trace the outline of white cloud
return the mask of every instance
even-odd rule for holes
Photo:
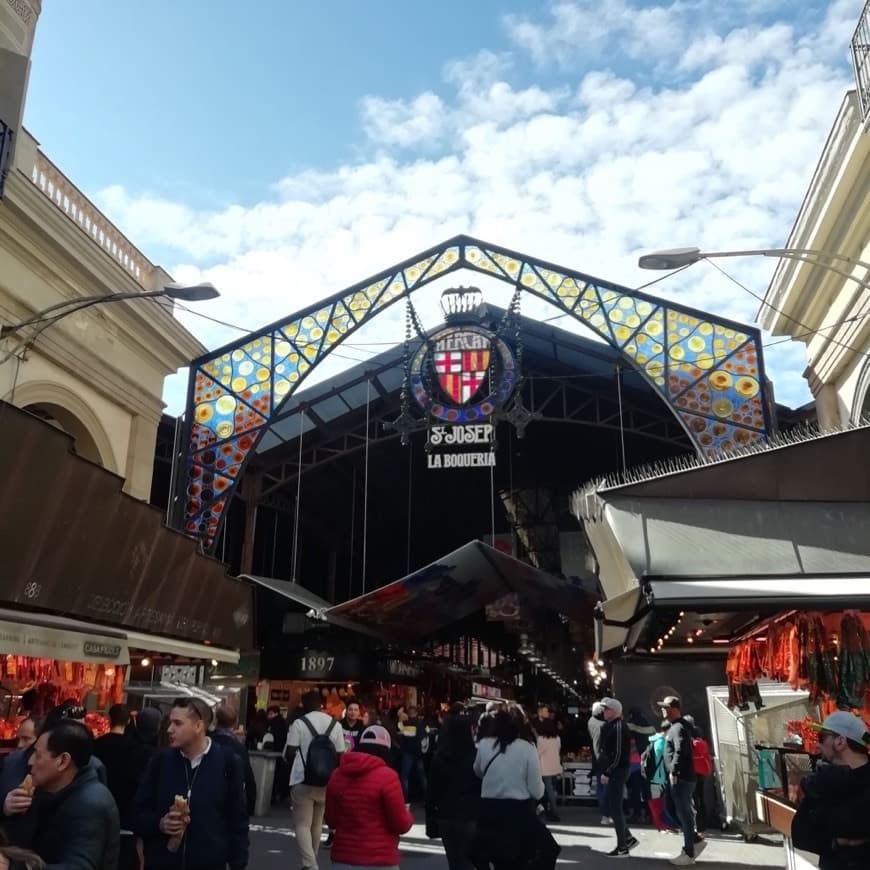
[[[362,99],[361,110],[364,129],[371,140],[379,144],[396,145],[405,148],[435,144],[444,131],[445,117],[445,108],[441,98],[430,91],[420,95],[410,102],[399,100],[389,100],[374,96],[368,96]]]
[[[371,96],[361,103],[362,127],[378,150],[358,163],[298,173],[276,181],[274,192],[254,206],[201,211],[115,186],[100,193],[96,199],[141,248],[167,252],[178,276],[213,279],[224,295],[205,310],[215,316],[251,328],[275,320],[461,231],[632,287],[658,276],[636,269],[636,257],[644,250],[693,244],[712,250],[778,244],[787,236],[841,98],[849,85],[849,71],[834,55],[812,52],[813,36],[784,20],[751,27],[752,16],[780,8],[777,4],[735,0],[731,29],[703,31],[690,40],[684,25],[708,0],[638,10],[626,0],[605,3],[558,3],[544,20],[510,21],[514,40],[534,57],[543,58],[540,38],[558,36],[554,50],[567,51],[580,37],[608,42],[607,61],[588,63],[583,74],[544,85],[521,80],[519,58],[486,52],[445,65],[444,80],[454,91],[448,98],[428,91],[406,102]],[[701,265],[657,285],[652,291],[743,322],[753,321],[759,303],[710,267]],[[778,345],[767,357],[780,400],[805,401],[800,348]],[[667,49],[681,75],[657,81],[640,62],[636,74],[614,71],[626,67],[625,36],[639,29],[659,47],[648,60],[654,67]],[[338,353],[346,357],[365,357],[361,342],[402,340],[402,316],[399,310],[375,321]],[[771,274],[771,261],[750,259],[727,264],[729,273],[762,294]],[[213,346],[238,335],[182,313],[185,323]],[[420,295],[420,309],[435,323],[437,288]],[[820,27],[838,27],[848,5],[838,1]],[[527,310],[549,317],[553,310],[527,302]],[[435,154],[419,147],[437,139],[441,145]],[[502,287],[492,301],[505,303],[507,291]],[[476,275],[450,280],[481,282]]]

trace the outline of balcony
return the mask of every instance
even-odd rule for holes
[[[866,121],[870,116],[870,0],[865,4],[851,42],[851,54],[856,78],[857,90],[863,117]]]

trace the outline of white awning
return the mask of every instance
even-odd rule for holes
[[[238,664],[240,659],[240,651],[166,637],[125,630],[128,646],[152,653],[165,653],[206,661],[214,660],[223,663]]]
[[[655,603],[672,606],[697,605],[714,601],[728,603],[771,601],[785,606],[794,601],[808,608],[813,600],[841,600],[844,606],[860,606],[870,600],[870,575],[806,576],[795,575],[779,577],[729,577],[701,578],[686,580],[657,579],[652,581]]]
[[[0,654],[28,656],[80,663],[112,664],[129,665],[129,655],[126,635],[120,631],[98,627],[92,624],[47,614],[2,609],[0,613]]]

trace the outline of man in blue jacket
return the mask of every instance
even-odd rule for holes
[[[168,735],[171,748],[156,756],[151,762],[135,799],[136,828],[144,843],[146,870],[246,870],[249,848],[248,821],[242,765],[234,754],[211,740],[208,735],[213,713],[206,703],[196,697],[176,699],[170,713]],[[175,809],[176,795],[188,801],[188,814]],[[173,849],[179,839],[181,845]]]

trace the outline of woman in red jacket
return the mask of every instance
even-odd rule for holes
[[[336,832],[330,863],[334,869],[374,867],[399,869],[399,837],[412,827],[414,819],[406,807],[399,777],[387,764],[392,745],[389,733],[383,726],[372,725],[363,732],[354,751],[342,754],[339,768],[331,777],[327,787],[325,816],[327,825]]]

